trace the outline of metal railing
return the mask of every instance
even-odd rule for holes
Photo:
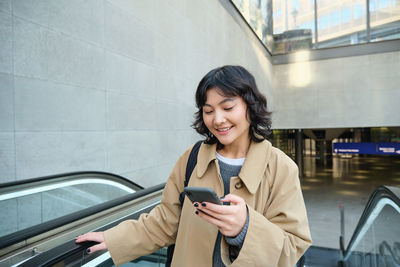
[[[341,237],[341,246],[343,258],[343,266],[361,266],[365,267],[372,266],[400,266],[400,188],[389,186],[379,186],[372,194],[368,202],[346,249],[344,249],[343,241],[344,237]]]

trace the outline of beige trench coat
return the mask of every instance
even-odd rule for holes
[[[228,256],[228,246],[222,237],[221,256],[226,266],[288,266],[293,267],[300,257],[311,244],[311,240],[306,211],[298,176],[298,169],[295,163],[281,151],[266,141],[259,143],[252,142],[244,163],[238,177],[233,177],[230,182],[230,192],[243,198],[246,202],[249,213],[249,223],[247,233],[241,250],[235,261],[231,263]],[[186,198],[182,209],[179,200],[179,195],[184,189],[185,170],[191,147],[180,157],[173,170],[165,187],[161,203],[148,214],[142,214],[138,220],[130,220],[123,222],[117,226],[105,231],[105,240],[110,253],[115,264],[119,265],[168,245],[176,243],[172,266],[181,267],[188,266],[211,267],[214,246],[218,231],[216,227],[197,216],[192,203]],[[223,195],[223,184],[216,157],[216,145],[201,145],[197,164],[190,179],[189,186],[212,187],[221,198]]]

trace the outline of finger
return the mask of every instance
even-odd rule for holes
[[[104,236],[103,232],[90,232],[79,236],[75,238],[76,243],[84,242],[89,241],[99,242],[98,243],[104,242]]]
[[[225,224],[231,224],[235,223],[233,221],[237,216],[238,206],[225,206],[226,210],[221,213],[220,212],[216,212],[207,208],[208,207],[197,208],[198,210],[203,212],[216,219],[224,223]]]
[[[240,197],[236,195],[232,194],[229,194],[227,195],[223,198],[220,200],[223,202],[230,202],[234,204],[234,205],[238,205],[239,204],[244,203],[244,202],[243,198]]]
[[[223,221],[208,215],[205,213],[201,211],[199,211],[198,216],[200,217],[209,223],[215,225],[223,235],[228,236],[234,236],[238,235],[237,230],[235,230],[229,222]]]
[[[209,209],[202,207],[204,208],[197,208],[197,212],[198,211],[216,219],[221,220],[222,215],[218,213],[213,212],[212,210],[207,210]]]
[[[76,237],[75,240],[77,243],[89,241],[95,241],[90,237],[92,237],[91,233],[87,233]]]
[[[106,242],[103,242],[99,244],[91,247],[86,250],[86,253],[89,254],[94,253],[96,251],[102,250],[106,250],[107,248],[106,244],[104,243]]]
[[[84,242],[86,241],[90,241],[87,236],[88,235],[85,234],[75,237],[75,242],[78,243]]]
[[[215,225],[219,228],[223,226],[223,222],[220,220],[200,210],[199,211],[198,213],[197,213],[199,217],[214,225]]]
[[[225,205],[220,205],[208,202],[202,202],[201,205],[199,205],[198,209],[204,210],[211,211],[215,214],[230,214],[230,207]]]
[[[213,210],[208,209],[204,207],[201,208],[196,208],[200,211],[206,213],[206,214],[219,220],[223,220],[223,216],[227,216],[218,212],[214,212]]]

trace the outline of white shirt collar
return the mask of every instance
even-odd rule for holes
[[[226,164],[238,166],[242,166],[246,158],[240,158],[236,159],[228,158],[224,157],[217,152],[216,153],[216,158],[220,161],[221,161]]]

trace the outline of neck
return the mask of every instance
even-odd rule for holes
[[[234,144],[224,145],[224,147],[223,148],[218,150],[218,153],[223,156],[227,158],[237,159],[238,158],[242,158],[246,157],[250,144],[250,139],[246,139],[246,142],[242,142],[239,144]]]

